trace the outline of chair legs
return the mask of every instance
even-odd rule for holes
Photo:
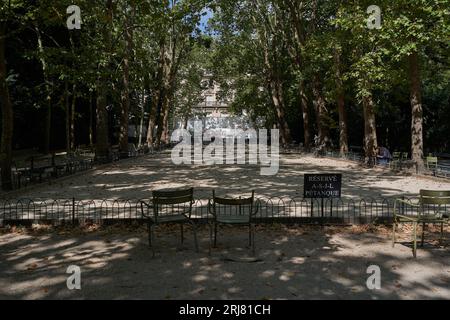
[[[184,231],[183,224],[180,224],[181,238],[181,246],[184,242]]]
[[[412,243],[413,255],[415,259],[417,255],[417,230],[420,224],[422,225],[421,232],[420,246],[423,247],[424,245],[424,241],[425,231],[427,224],[427,222],[419,221],[415,221],[414,223],[413,221]],[[392,247],[394,247],[396,242],[396,229],[397,225],[394,218],[392,234]],[[443,239],[444,229],[444,224],[443,222],[439,222],[441,226],[440,231],[439,243],[442,243]]]
[[[193,229],[194,237],[195,249],[198,254],[199,251],[197,235],[197,227],[195,223],[191,221],[190,223],[191,223]]]
[[[396,222],[394,217],[393,226],[392,242],[392,247],[396,246],[395,245],[396,239]]]
[[[416,258],[417,246],[417,227],[418,223],[416,222],[414,222],[413,225],[413,254],[414,258]]]
[[[422,228],[421,243],[421,247],[425,246],[424,245],[424,236],[426,224],[424,223],[422,223]]]
[[[155,252],[153,243],[154,241],[154,224],[150,222],[147,223],[148,227],[148,235],[149,247],[152,251],[153,253],[153,257],[155,256]],[[191,221],[189,222],[191,223],[193,230],[194,236],[195,248],[196,252],[199,252],[198,242],[197,235],[197,228],[195,223]],[[184,240],[184,230],[183,225],[182,223],[180,227],[181,233],[181,244],[183,244]]]
[[[149,247],[152,251],[152,255],[153,257],[155,256],[155,252],[153,244],[153,234],[154,224],[150,222],[148,222],[148,233]]]
[[[217,223],[214,223],[214,243],[213,247],[216,248],[217,246],[217,227],[218,229]]]
[[[252,250],[252,254],[255,255],[255,228],[254,224],[251,224],[251,240]]]
[[[208,224],[209,232],[209,249],[208,254],[211,255],[212,248],[213,244],[212,241],[213,243],[213,227],[210,223],[206,223]]]
[[[255,228],[254,224],[250,224],[249,226],[248,237],[248,243],[249,247],[252,247],[252,251],[254,255],[255,251]],[[217,237],[218,227],[218,223],[214,222],[213,226],[210,226],[210,243],[213,243],[212,247],[215,248],[217,247]],[[211,238],[215,237],[214,238],[214,239]],[[213,234],[214,231],[214,236]]]

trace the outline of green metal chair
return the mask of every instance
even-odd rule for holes
[[[238,198],[227,198],[217,197],[215,194],[215,190],[213,190],[213,196],[208,203],[208,211],[213,216],[214,236],[214,247],[216,247],[217,241],[217,229],[219,224],[230,225],[248,226],[249,230],[249,246],[251,246],[253,254],[255,253],[255,242],[253,217],[257,214],[259,207],[259,202],[255,204],[254,191],[251,192],[251,197],[245,198],[240,197]],[[212,238],[212,234],[210,234],[210,238]],[[227,212],[226,208],[230,209]]]
[[[154,227],[159,224],[180,224],[181,228],[181,243],[183,244],[184,239],[183,224],[188,223],[192,226],[194,235],[195,248],[198,253],[198,247],[196,225],[191,218],[192,206],[195,202],[193,198],[193,188],[178,190],[157,190],[152,192],[153,199],[151,204],[141,201],[141,209],[143,217],[147,219],[149,238],[149,245],[153,252],[153,257],[155,253],[153,244],[154,240]],[[148,214],[151,209],[154,214]],[[148,209],[144,211],[144,205]]]
[[[408,160],[408,156],[409,156],[408,152],[403,152],[402,155],[401,160],[403,161],[407,161]]]
[[[400,152],[393,152],[392,156],[392,160],[389,163],[389,167],[392,169],[398,169],[398,167],[401,161],[402,153]]]
[[[417,228],[418,224],[422,224],[421,246],[424,244],[424,232],[426,224],[432,223],[441,225],[440,242],[443,238],[443,225],[449,223],[449,215],[443,213],[443,211],[447,212],[450,207],[450,191],[420,190],[420,196],[417,202],[413,202],[410,200],[396,199],[394,203],[393,222],[393,231],[392,246],[394,247],[396,240],[396,225],[402,223],[413,223],[413,237],[412,241],[413,247],[413,256],[416,257],[417,245]],[[405,204],[414,208],[417,210],[417,215],[410,215],[398,214],[397,211],[400,205],[405,205]]]
[[[429,156],[427,157],[426,158],[426,166],[428,170],[430,170],[435,171],[437,167],[438,159],[437,157]]]

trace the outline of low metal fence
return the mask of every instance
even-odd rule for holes
[[[258,198],[259,210],[255,218],[259,222],[275,223],[334,224],[391,223],[393,218],[394,198],[368,198],[356,199],[352,198],[330,199],[312,199],[281,197],[272,198]],[[61,224],[65,223],[82,224],[87,222],[104,223],[123,221],[138,221],[143,219],[141,211],[141,199],[105,200],[81,200],[73,199],[6,199],[0,200],[0,225],[15,224],[48,223]],[[193,219],[205,220],[210,218],[208,211],[208,198],[196,199],[193,206],[192,215]],[[403,203],[398,208],[402,214],[417,215],[417,208]],[[448,210],[445,206],[440,210]],[[434,210],[434,208],[426,208],[426,210]]]

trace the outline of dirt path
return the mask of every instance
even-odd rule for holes
[[[204,198],[210,196],[212,189],[218,189],[221,193],[235,194],[254,189],[259,197],[297,197],[303,195],[303,175],[307,173],[322,172],[335,172],[343,174],[342,191],[343,197],[350,198],[360,198],[397,197],[401,195],[417,195],[420,189],[450,189],[450,182],[417,177],[398,174],[388,170],[374,169],[366,169],[353,162],[324,158],[316,158],[300,155],[282,155],[279,172],[273,176],[260,176],[260,166],[241,165],[201,166],[174,165],[168,157],[163,158],[152,156],[146,156],[119,162],[88,173],[37,187],[30,190],[14,194],[13,198],[50,199],[70,199],[75,196],[79,200],[122,199],[145,199],[150,197],[150,191],[155,189],[188,186],[194,186],[196,190],[196,197]]]
[[[174,232],[163,233],[157,230],[157,254],[153,260],[147,246],[145,229],[122,231],[118,230],[98,231],[91,233],[54,232],[35,235],[16,233],[0,235],[0,299],[211,299],[450,299],[450,253],[448,247],[439,247],[435,242],[418,251],[418,259],[412,259],[411,249],[408,243],[398,244],[392,249],[389,239],[388,230],[373,232],[351,228],[331,228],[266,226],[257,230],[257,259],[248,259],[250,252],[246,247],[247,237],[245,230],[233,229],[222,229],[219,234],[219,246],[208,255],[208,238],[206,228],[200,231],[200,253],[195,253],[191,234],[188,230],[184,247],[179,248],[179,234]],[[82,290],[68,290],[66,286],[66,270],[69,265],[78,265],[82,272]],[[366,287],[367,269],[371,265],[379,265],[381,272],[381,290],[370,290]],[[407,239],[409,233],[403,233],[403,242]],[[435,233],[426,239],[436,238]]]

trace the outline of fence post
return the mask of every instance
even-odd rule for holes
[[[404,215],[405,209],[405,205],[403,201],[402,203],[402,215]],[[405,200],[405,196],[403,194],[402,196],[402,200],[404,201]]]
[[[73,197],[72,200],[72,224],[75,225],[75,197]]]

